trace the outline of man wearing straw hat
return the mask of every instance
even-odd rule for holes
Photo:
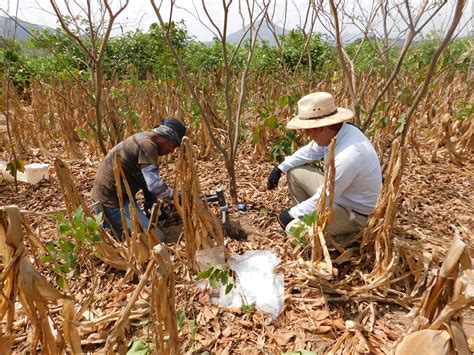
[[[268,179],[268,190],[276,188],[281,175],[286,172],[290,195],[294,204],[292,208],[282,209],[278,219],[282,227],[289,233],[290,223],[294,220],[312,213],[315,209],[322,191],[322,186],[324,179],[323,173],[314,168],[305,165],[313,161],[322,159],[326,161],[328,157],[330,141],[336,137],[335,160],[334,218],[325,231],[332,236],[354,233],[358,231],[366,224],[368,216],[374,209],[381,189],[382,179],[380,164],[376,151],[371,143],[359,128],[346,122],[352,119],[354,115],[350,110],[336,106],[334,99],[331,94],[324,92],[317,92],[305,96],[298,101],[298,115],[288,122],[286,129],[303,130],[304,134],[312,139],[310,143],[302,147],[273,169]]]
[[[174,118],[166,118],[151,131],[137,133],[127,138],[110,150],[100,165],[94,183],[91,196],[95,202],[94,207],[95,213],[104,212],[105,221],[104,226],[111,228],[120,240],[122,239],[123,227],[113,168],[115,156],[120,153],[121,166],[130,189],[142,228],[147,229],[150,221],[146,214],[140,209],[135,199],[136,194],[141,188],[145,198],[145,210],[150,207],[157,199],[172,201],[173,197],[173,190],[162,181],[159,172],[159,167],[157,162],[158,156],[163,156],[172,153],[180,144],[186,132],[186,128],[182,122]],[[122,181],[122,192],[127,228],[131,230],[130,201]],[[164,234],[158,228],[157,233],[160,239],[164,241]]]

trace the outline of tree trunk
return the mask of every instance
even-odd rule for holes
[[[94,105],[96,117],[96,128],[97,140],[101,151],[105,156],[107,152],[104,142],[102,134],[102,114],[101,110],[102,94],[102,69],[100,65],[94,67],[95,77],[94,81],[96,94],[95,96]]]
[[[231,199],[233,204],[236,205],[238,201],[237,198],[237,187],[236,183],[235,166],[235,159],[229,158],[231,159],[226,159],[225,164],[227,171],[229,175],[229,186]]]

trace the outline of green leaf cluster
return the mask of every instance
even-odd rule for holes
[[[218,284],[220,284],[225,287],[225,294],[230,293],[234,286],[234,282],[233,278],[230,274],[230,269],[222,269],[215,267],[210,267],[204,271],[199,273],[196,277],[196,281],[205,280],[203,279],[208,279],[210,287],[213,288]]]
[[[152,354],[154,349],[155,349],[155,345],[154,342],[147,340],[132,340],[134,341],[130,341],[128,347],[126,355],[143,355]]]
[[[70,220],[65,218],[62,214],[57,214],[58,230],[61,235],[70,236],[81,242],[92,244],[97,243],[101,241],[99,230],[102,218],[102,213],[100,213],[94,217],[86,217],[81,206],[77,210],[72,212]]]
[[[77,266],[78,256],[80,246],[84,244],[89,245],[100,242],[101,239],[99,231],[102,215],[100,214],[94,218],[85,216],[81,206],[71,214],[71,219],[67,219],[64,215],[58,214],[56,217],[58,224],[57,228],[60,236],[57,240],[48,242],[45,246],[47,250],[48,254],[40,256],[40,261],[51,264],[52,269],[56,274],[56,282],[59,287],[64,288],[64,276],[68,279],[72,277]]]
[[[457,120],[462,121],[466,119],[471,118],[471,120],[474,115],[474,103],[469,101],[461,101],[456,104],[454,110],[454,118]]]
[[[318,213],[316,209],[310,214],[305,215],[302,219],[304,223],[300,223],[296,226],[291,227],[289,230],[290,235],[293,237],[293,242],[297,244],[302,245],[303,247],[307,245],[309,241],[306,234],[306,227],[311,227],[317,222],[318,218]]]
[[[255,307],[254,304],[247,304],[243,303],[241,307],[241,309],[242,313],[246,314],[249,313],[253,313],[255,311]]]
[[[279,36],[282,43],[284,43],[282,54],[282,65],[293,72],[299,67],[307,70],[310,66],[315,75],[324,72],[334,70],[336,53],[335,48],[321,33],[313,33],[308,42],[301,29],[295,29],[288,32],[288,34]]]
[[[18,171],[23,172],[24,172],[25,168],[25,163],[23,160],[19,159],[13,159],[7,163],[7,171],[13,176],[15,176],[16,175]]]

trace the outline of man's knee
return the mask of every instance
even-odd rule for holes
[[[356,213],[349,208],[348,208],[335,204],[333,208],[334,217],[332,222],[328,225],[327,229],[327,233],[331,236],[335,236],[353,234],[357,233],[364,228],[367,223],[367,217],[365,217]]]
[[[292,169],[287,172],[287,180],[288,184],[292,186],[294,185],[298,185],[299,182],[301,178],[301,171],[303,170],[302,167],[297,167]]]

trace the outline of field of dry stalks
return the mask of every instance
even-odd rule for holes
[[[127,245],[118,245],[102,231],[103,245],[80,251],[76,271],[68,277],[67,287],[59,291],[50,264],[40,261],[47,243],[58,238],[53,212],[66,214],[82,204],[90,206],[90,192],[99,160],[98,148],[87,128],[91,110],[73,87],[62,90],[63,99],[44,87],[34,86],[30,105],[25,105],[12,93],[11,132],[17,152],[26,163],[43,162],[50,164],[50,180],[34,185],[0,183],[0,206],[17,205],[20,210],[0,208],[0,249],[4,256],[0,267],[3,292],[0,302],[0,354],[11,348],[15,352],[125,352],[132,341],[152,342],[164,353],[275,353],[304,350],[320,353],[390,353],[404,335],[430,326],[434,329],[451,329],[450,334],[465,334],[470,351],[474,351],[474,323],[473,294],[464,294],[465,284],[458,280],[464,274],[472,282],[474,276],[469,266],[473,245],[473,150],[474,124],[471,117],[462,121],[454,119],[453,108],[457,102],[469,100],[470,86],[461,78],[451,78],[430,91],[415,115],[416,120],[404,146],[408,153],[403,174],[396,172],[400,165],[391,143],[396,134],[396,122],[407,105],[394,99],[388,110],[389,124],[376,130],[372,138],[385,168],[384,200],[374,213],[363,236],[361,249],[338,245],[329,249],[332,264],[339,272],[329,281],[311,268],[311,245],[303,246],[285,236],[275,219],[279,209],[290,204],[284,180],[276,191],[266,191],[266,179],[273,165],[268,156],[275,133],[268,129],[255,148],[248,139],[241,144],[236,162],[238,197],[249,208],[243,212],[231,206],[230,218],[237,225],[242,240],[225,239],[224,244],[229,253],[241,254],[249,250],[273,250],[281,259],[280,270],[285,278],[285,304],[282,314],[273,322],[259,310],[223,309],[209,303],[209,294],[198,290],[189,260],[193,252],[189,244],[219,243],[219,233],[211,229],[202,231],[202,224],[185,226],[185,230],[200,231],[200,242],[174,228],[174,240],[159,251],[150,253],[150,239],[145,232],[133,232]],[[192,126],[190,137],[195,146],[186,145],[194,157],[180,159],[178,152],[161,163],[163,178],[173,185],[176,174],[200,183],[187,192],[190,202],[199,193],[228,187],[228,178],[223,162],[213,149],[203,127]],[[138,108],[142,127],[153,127],[155,117],[177,114],[187,121],[192,117],[179,105],[179,94],[159,97],[151,86],[142,88],[139,96],[130,88],[124,88],[133,106]],[[205,219],[204,212],[185,205],[179,212]],[[343,106],[347,97],[336,84],[310,89],[340,92]],[[448,254],[452,265],[448,274],[440,275],[439,271]],[[283,123],[291,114],[288,108],[274,112]],[[455,238],[459,240],[456,259],[447,251]],[[246,111],[247,126],[256,125],[255,111]],[[273,100],[281,94],[276,86],[264,99]],[[125,124],[124,131],[128,136],[138,128]],[[396,210],[393,225],[388,219],[390,209]],[[10,151],[3,151],[1,160],[11,160]],[[116,140],[122,139],[117,132],[108,132]],[[7,143],[7,134],[1,133],[0,139]],[[115,103],[106,102],[112,113]],[[211,216],[219,210],[210,206]]]

